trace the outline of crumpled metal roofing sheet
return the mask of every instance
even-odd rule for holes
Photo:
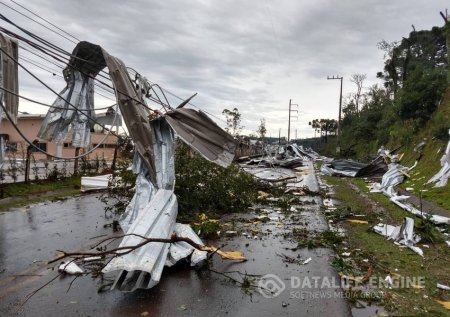
[[[447,183],[450,176],[450,140],[447,145],[446,150],[440,161],[441,164],[441,168],[438,173],[435,174],[427,183],[427,184],[431,183],[435,183],[435,187],[444,187]],[[449,129],[449,133],[450,135],[450,131]]]
[[[221,166],[225,167],[229,166],[234,158],[234,154],[237,144],[233,137],[217,126],[217,124],[201,111],[196,111],[192,109],[180,108],[165,114],[166,120],[180,138],[192,147],[207,159]]]
[[[94,80],[90,77],[81,73],[80,71],[66,68],[64,72],[67,85],[60,93],[60,97],[58,97],[49,109],[38,133],[39,138],[60,143],[66,138],[70,128],[73,130],[72,142],[72,146],[87,148],[90,144],[90,131],[94,123],[90,118],[95,118],[94,105]],[[74,107],[76,107],[81,111],[76,111]]]
[[[119,59],[110,55],[99,46],[86,42],[79,42],[68,65],[84,73],[96,75],[106,65],[109,69],[111,79],[117,92],[117,102],[137,151],[133,166],[134,172],[138,173],[135,194],[119,222],[126,234],[119,247],[138,245],[146,238],[170,238],[173,232],[202,244],[200,239],[190,228],[175,223],[177,212],[177,200],[173,191],[175,182],[174,158],[175,150],[175,133],[206,158],[222,166],[228,166],[232,161],[236,144],[233,138],[220,128],[203,113],[190,109],[175,109],[156,119],[150,120],[150,112],[145,106],[142,89],[134,86],[124,63]],[[158,283],[165,265],[172,265],[183,257],[190,257],[192,266],[207,257],[205,252],[195,250],[186,243],[159,243],[153,242],[114,258],[104,267],[103,272],[121,271],[112,287],[125,291],[131,291],[141,288],[150,288]],[[55,133],[65,128],[58,126]]]

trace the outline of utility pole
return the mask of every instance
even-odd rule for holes
[[[292,104],[292,100],[290,98],[289,103],[289,112],[288,129],[288,135],[287,142],[289,145],[290,137],[290,130],[291,116],[291,112],[296,112],[297,114],[297,116],[293,116],[298,119],[298,104]],[[296,110],[292,110],[291,108],[292,106],[296,106],[297,108]]]
[[[339,112],[337,128],[337,139],[336,154],[340,155],[340,147],[341,127],[341,121],[342,101],[342,95],[343,81],[343,77],[338,75],[334,76],[335,75],[331,76],[333,77],[327,76],[327,80],[340,80],[340,88],[339,107]]]
[[[279,146],[281,146],[281,128],[279,128]]]

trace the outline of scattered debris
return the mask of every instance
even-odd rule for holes
[[[320,169],[323,174],[331,176],[335,176],[362,177],[378,177],[386,173],[387,167],[385,161],[386,152],[380,152],[378,156],[374,160],[368,164],[358,162],[351,160],[332,160],[324,161]]]
[[[448,310],[450,310],[450,301],[442,301],[436,300],[436,302],[440,304],[446,308]]]
[[[386,224],[381,223],[373,227],[373,230],[377,233],[384,236],[389,240],[393,240],[397,244],[406,246],[418,254],[423,257],[423,251],[418,247],[414,245],[419,242],[421,238],[418,235],[414,234],[414,219],[407,217],[405,217],[404,222],[398,226],[394,226]]]
[[[368,224],[368,221],[367,220],[351,219],[347,219],[346,221],[353,224]]]
[[[89,262],[98,261],[102,259],[100,256],[94,256],[92,257],[87,257],[82,259],[84,263],[85,262]]]
[[[427,183],[427,184],[434,183],[436,188],[437,187],[444,187],[447,183],[450,176],[450,141],[449,141],[445,152],[441,158],[440,162],[442,167],[439,172],[432,177]],[[450,131],[449,129],[449,133],[450,135]]]
[[[105,190],[108,188],[109,180],[111,179],[112,175],[113,174],[105,174],[107,175],[91,176],[85,176],[81,177],[81,192],[85,192],[97,190]]]
[[[61,272],[71,275],[79,275],[84,273],[84,271],[76,264],[72,261],[71,261],[67,263],[63,262],[62,261],[59,267],[58,266],[58,271]]]
[[[121,60],[109,54],[99,46],[84,41],[77,43],[65,70],[67,85],[55,102],[59,107],[49,109],[38,136],[45,139],[58,141],[64,139],[71,125],[74,134],[72,142],[74,146],[85,147],[90,144],[90,130],[94,122],[87,117],[94,115],[93,93],[95,76],[107,66],[117,93],[117,104],[136,148],[132,171],[138,174],[135,194],[120,221],[120,225],[126,234],[118,248],[136,246],[148,239],[169,239],[174,234],[195,241],[199,245],[203,244],[193,230],[184,225],[176,224],[176,217],[178,209],[177,200],[174,193],[175,173],[174,167],[175,135],[186,143],[208,160],[224,167],[231,165],[237,144],[233,137],[220,128],[217,124],[202,112],[184,108],[185,101],[177,109],[168,108],[164,114],[143,107],[150,85],[145,77],[137,73],[133,82],[130,78],[127,68]],[[198,250],[179,242],[173,243],[147,243],[130,252],[117,255],[103,268],[102,272],[120,271],[112,288],[124,291],[133,291],[139,288],[151,288],[159,282],[164,266],[191,255]],[[228,259],[245,259],[241,253],[228,253],[210,246],[210,252],[215,252]],[[191,264],[206,256],[205,249],[191,257]],[[85,179],[85,183],[99,181],[105,187],[106,177]],[[84,112],[77,112],[69,107],[76,103]]]
[[[367,164],[362,163],[351,160],[344,160],[341,159],[337,160],[333,160],[328,162],[324,162],[321,167],[320,171],[326,175],[332,176],[337,175],[355,177],[359,170],[366,166]]]
[[[181,305],[178,307],[177,308],[178,311],[183,311],[187,310],[187,309],[186,305]]]
[[[444,290],[450,290],[450,286],[445,285],[437,283],[437,288]]]

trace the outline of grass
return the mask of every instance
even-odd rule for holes
[[[39,202],[45,200],[50,200],[67,196],[71,196],[80,192],[80,177],[71,177],[53,181],[42,180],[31,182],[27,184],[23,183],[19,183],[1,184],[0,187],[6,200],[0,206],[0,210],[4,210],[9,208],[22,206],[33,203]]]
[[[372,231],[372,227],[382,218],[384,222],[399,224],[408,213],[394,205],[385,197],[380,194],[370,194],[369,198],[372,202],[355,192],[355,188],[349,184],[353,183],[364,193],[369,193],[366,184],[361,180],[355,179],[351,180],[333,177],[323,177],[328,184],[333,185],[337,197],[342,203],[341,208],[350,208],[356,213],[366,214],[370,224],[361,224],[355,225],[344,223],[347,234],[348,249],[352,250],[359,249],[374,265],[375,270],[374,274],[378,276],[385,276],[389,273],[394,272],[404,277],[425,277],[425,289],[408,288],[388,290],[389,297],[384,306],[399,315],[430,316],[449,316],[449,311],[435,301],[437,300],[446,301],[450,299],[450,293],[436,289],[436,282],[449,285],[450,281],[450,248],[444,244],[430,245],[429,249],[423,248],[424,252],[423,258],[406,248],[400,248],[390,241]]]

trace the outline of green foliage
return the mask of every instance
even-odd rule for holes
[[[214,219],[209,219],[204,213],[200,215],[199,216],[198,222],[195,222],[191,224],[192,228],[201,238],[210,239],[218,238],[219,236],[219,231],[221,231],[221,226],[218,220]]]
[[[430,129],[432,136],[444,140],[448,139],[447,131],[449,127],[447,118],[438,118],[435,114],[438,107],[448,86],[447,78],[448,66],[446,41],[443,28],[435,27],[430,30],[411,32],[408,38],[404,38],[400,41],[389,43],[385,41],[380,42],[378,47],[384,51],[385,65],[383,71],[378,73],[378,77],[384,81],[383,85],[358,90],[358,85],[355,93],[351,93],[343,107],[344,116],[341,125],[341,146],[343,155],[366,161],[370,160],[378,148],[382,145],[392,148],[401,145],[407,147],[419,138],[425,128]],[[356,103],[355,95],[360,95],[358,106]],[[356,82],[352,76],[351,82]]]
[[[234,110],[224,109],[222,113],[226,118],[227,126],[225,129],[226,131],[234,136],[238,136],[243,127],[241,125],[241,115],[238,109],[236,107],[232,109]]]
[[[446,72],[442,69],[432,68],[428,68],[420,64],[416,64],[411,70],[408,78],[405,82],[403,87],[399,92],[396,102],[398,106],[398,112],[401,120],[410,119],[414,119],[420,125],[422,125],[429,120],[433,112],[435,111],[443,93],[447,85]]]
[[[261,119],[260,122],[260,126],[259,124],[258,129],[257,131],[261,139],[264,140],[267,130],[266,127],[266,123],[265,119]]]
[[[418,233],[421,237],[421,241],[424,242],[437,243],[441,243],[445,240],[443,236],[436,227],[436,226],[431,220],[431,215],[428,215],[426,216],[420,220],[416,227],[417,227],[417,231]]]
[[[180,216],[187,217],[201,213],[228,213],[244,211],[257,200],[260,183],[250,175],[241,171],[237,165],[232,165],[226,169],[208,161],[192,151],[189,147],[181,142],[177,143],[175,164],[176,178],[175,193],[178,199]],[[126,207],[134,194],[134,188],[136,176],[132,171],[128,169],[131,163],[131,159],[123,159],[118,161],[115,177],[111,179],[108,191],[101,196],[101,200],[107,204],[104,211],[119,214],[124,212]]]
[[[179,213],[205,212],[214,213],[218,213],[241,212],[248,208],[257,198],[257,191],[260,183],[250,175],[241,171],[237,165],[232,165],[227,168],[223,168],[213,163],[209,162],[193,151],[185,144],[180,142],[177,144],[176,157],[176,181],[175,192],[178,198],[179,206]]]
[[[116,174],[110,179],[108,189],[100,195],[100,200],[106,204],[105,212],[111,212],[115,214],[121,214],[125,211],[126,207],[133,196],[135,191],[134,188],[136,180],[136,175],[129,168],[132,160],[126,159],[120,159],[117,163]]]
[[[337,120],[331,119],[314,119],[313,121],[309,122],[309,125],[317,132],[324,137],[325,144],[328,140],[328,135],[332,134],[336,135],[337,129],[338,127]]]

